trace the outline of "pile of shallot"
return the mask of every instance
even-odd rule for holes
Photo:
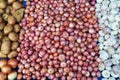
[[[47,76],[50,80],[58,80],[59,76],[63,80],[97,80],[97,78],[101,76],[101,75],[98,69],[98,65],[100,60],[98,51],[99,49],[97,45],[99,27],[98,29],[97,20],[95,16],[95,0],[93,0],[89,4],[89,0],[36,0],[29,0],[31,1],[27,1],[27,6],[25,11],[24,18],[21,23],[20,26],[22,26],[20,32],[19,37],[20,47],[16,50],[19,52],[18,55],[17,59],[20,63],[18,65],[18,69],[19,67],[18,74],[19,72],[17,79],[21,79],[22,78],[26,80],[34,79],[41,80],[45,80]]]

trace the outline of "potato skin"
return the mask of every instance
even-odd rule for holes
[[[8,24],[13,25],[16,23],[16,18],[15,20],[14,16],[9,16],[8,19]]]
[[[4,27],[4,34],[9,34],[11,31],[12,33],[13,27],[10,25],[8,25]]]
[[[18,34],[14,32],[12,32],[8,34],[8,38],[12,41],[17,41],[18,39]]]
[[[0,30],[0,41],[2,39],[3,35],[3,34]]]
[[[3,29],[5,25],[5,23],[0,23],[0,30],[4,30]]]
[[[18,42],[12,42],[11,46],[11,50],[16,50],[18,46]]]
[[[17,24],[15,24],[14,27],[14,32],[18,33],[20,30],[20,26]]]
[[[7,0],[8,4],[11,4],[17,0]]]
[[[23,7],[21,3],[22,2],[17,1],[13,3],[12,6],[15,10],[19,9]]]
[[[0,51],[0,58],[6,58],[8,56],[6,54],[2,54]]]
[[[16,57],[18,53],[16,52],[18,51],[11,51],[9,55],[8,53],[8,58],[12,58]]]
[[[10,41],[4,41],[3,43],[2,41],[1,49],[1,53],[4,54],[9,54],[10,53],[10,49],[11,45]]]
[[[23,16],[24,12],[24,8],[20,8],[22,9],[16,10],[13,14],[13,16],[16,18],[17,22],[20,22]]]
[[[7,4],[8,3],[4,0],[0,0],[0,8],[2,9],[6,8]]]

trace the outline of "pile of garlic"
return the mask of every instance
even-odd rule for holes
[[[103,79],[101,80],[119,80],[120,78],[120,0],[95,0],[97,1],[96,6],[96,15],[98,18],[98,20],[100,28],[99,34],[99,38],[98,43],[99,41],[99,47],[100,51],[99,51],[101,62],[99,65],[99,69],[102,73]]]

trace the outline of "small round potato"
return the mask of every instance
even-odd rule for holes
[[[15,24],[14,26],[14,30],[17,34],[20,30],[20,26],[17,24]]]
[[[12,42],[11,46],[11,50],[16,50],[18,46],[18,42]]]
[[[22,6],[21,2],[17,1],[13,3],[12,6],[15,10],[22,8]]]
[[[8,24],[13,25],[16,23],[16,18],[15,20],[14,16],[9,16],[8,19]]]
[[[12,32],[8,34],[8,38],[12,41],[17,41],[18,39],[18,34],[14,32]]]
[[[11,31],[12,33],[13,27],[10,25],[8,25],[4,27],[4,34],[9,34]]]

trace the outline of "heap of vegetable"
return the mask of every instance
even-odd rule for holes
[[[13,58],[17,56],[17,52],[16,50],[18,46],[18,33],[20,29],[20,27],[18,23],[20,22],[23,16],[24,10],[23,6],[21,2],[21,0],[6,0],[8,1],[4,0],[0,0],[0,58],[4,58],[8,57],[9,58]]]
[[[14,59],[17,55],[18,54],[16,48],[17,50],[18,44],[18,34],[20,30],[19,22],[20,22],[23,16],[24,10],[24,8],[21,1],[23,0],[0,0],[0,60],[1,58],[0,63],[0,80],[6,80],[8,77],[8,80],[14,80],[17,76],[17,71],[16,73],[13,69],[17,67],[18,63],[16,59]],[[11,58],[8,61],[4,59],[7,58]]]

